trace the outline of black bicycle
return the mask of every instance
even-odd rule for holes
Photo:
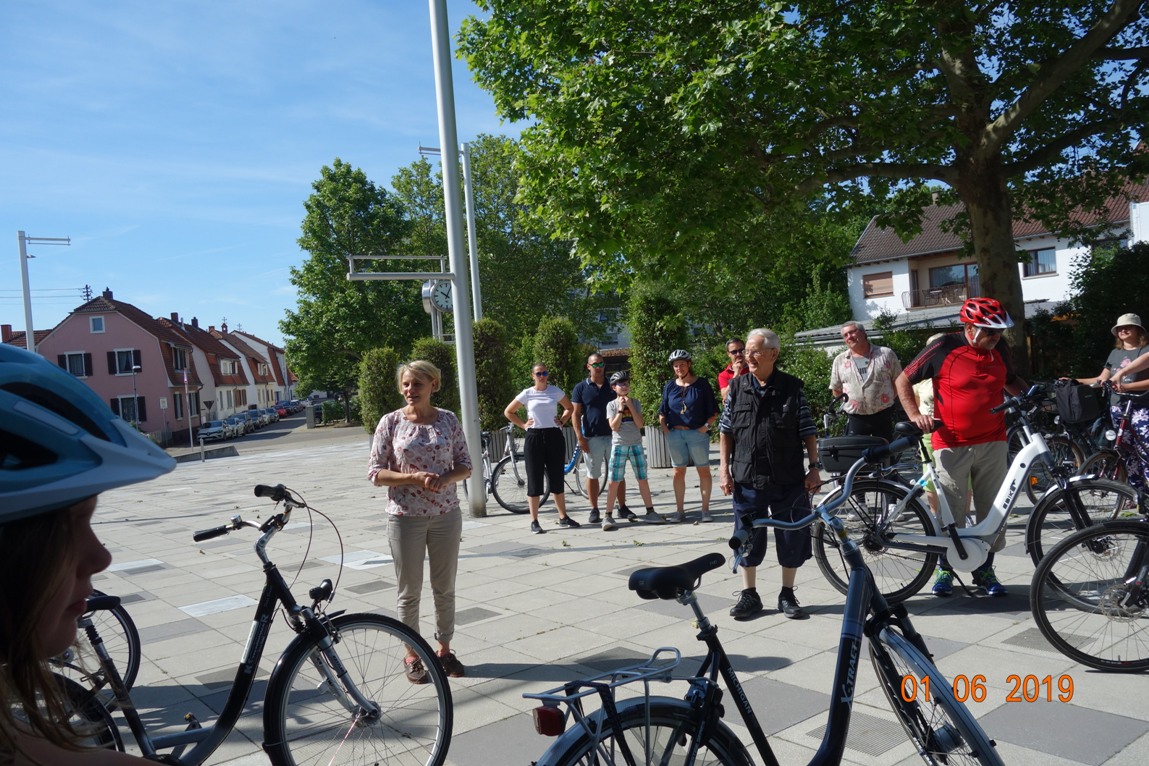
[[[287,581],[265,553],[270,540],[288,524],[292,509],[302,508],[328,518],[293,495],[286,487],[257,485],[254,494],[282,504],[283,509],[260,524],[234,516],[228,524],[195,533],[195,541],[209,540],[243,528],[257,529],[261,534],[253,549],[263,565],[265,584],[259,599],[252,627],[226,703],[217,720],[205,726],[189,713],[185,731],[155,736],[150,735],[101,633],[100,607],[112,608],[119,600],[89,601],[96,611],[80,620],[84,639],[98,657],[99,677],[84,684],[60,675],[61,685],[92,744],[123,750],[123,741],[112,714],[122,715],[143,756],[186,766],[202,765],[232,731],[249,697],[265,644],[278,611],[296,636],[283,652],[269,678],[263,703],[264,749],[275,766],[303,766],[307,764],[415,764],[439,766],[446,760],[453,724],[452,699],[446,676],[430,646],[416,632],[395,619],[377,614],[326,612],[337,588],[329,578],[309,591],[310,605],[298,604]],[[406,677],[404,659],[413,653],[428,671],[426,684],[411,684]],[[102,696],[105,687],[111,691],[111,703]]]
[[[697,672],[682,679],[673,673],[682,660],[678,650],[660,647],[646,663],[563,685],[541,693],[523,695],[543,702],[534,712],[537,730],[542,734],[561,735],[537,762],[537,766],[645,765],[650,764],[750,766],[753,762],[746,746],[723,720],[724,695],[718,681],[720,675],[729,694],[729,702],[739,713],[764,764],[779,764],[719,639],[717,628],[705,617],[694,593],[703,575],[725,564],[722,554],[713,553],[681,565],[638,570],[630,576],[629,587],[645,599],[672,599],[691,608],[707,653]],[[755,518],[752,525],[797,530],[819,521],[837,536],[850,572],[828,722],[821,746],[810,763],[820,766],[840,764],[845,749],[864,638],[873,665],[889,703],[924,761],[930,764],[1002,764],[993,743],[952,691],[952,685],[932,663],[922,636],[916,632],[903,605],[891,605],[879,591],[846,524],[833,512],[850,494],[851,485],[861,469],[911,445],[911,439],[898,439],[861,457],[844,477],[844,491],[794,523]],[[688,689],[682,698],[651,695],[651,684],[684,680]],[[749,534],[731,540],[737,567],[746,552]],[[926,683],[928,678],[929,699],[919,691]],[[587,709],[597,699],[598,709]]]

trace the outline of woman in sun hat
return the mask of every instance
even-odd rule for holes
[[[1149,358],[1149,336],[1142,323],[1140,316],[1134,313],[1126,313],[1119,316],[1111,331],[1115,338],[1114,349],[1109,353],[1104,369],[1095,377],[1077,379],[1079,383],[1094,385],[1111,379],[1121,391],[1131,393],[1149,391],[1149,369],[1140,369],[1144,363],[1135,364],[1136,371],[1130,371],[1133,365],[1143,357]],[[1149,469],[1149,405],[1134,404],[1131,414],[1132,441],[1125,460],[1129,483],[1142,492],[1149,490],[1146,474]],[[1110,400],[1110,414],[1115,424],[1121,418],[1124,406],[1116,394]]]

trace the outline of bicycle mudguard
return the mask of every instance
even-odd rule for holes
[[[628,583],[629,589],[636,592],[642,599],[675,599],[684,591],[693,589],[701,575],[725,565],[725,557],[718,553],[711,553],[681,565],[640,569],[631,574]]]

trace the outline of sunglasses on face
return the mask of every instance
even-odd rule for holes
[[[743,355],[744,349],[740,348],[739,349],[729,350],[728,354],[732,356],[738,356]]]
[[[545,377],[549,376],[549,372],[547,371],[538,371],[533,374],[537,377]]]
[[[992,338],[1001,336],[1003,331],[998,329],[978,328],[980,332],[987,336]]]
[[[597,363],[590,363],[590,367],[595,368],[600,368],[604,367],[605,363],[604,362],[601,362]]]

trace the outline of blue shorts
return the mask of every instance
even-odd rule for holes
[[[784,521],[790,521],[807,515],[810,510],[809,498],[802,484],[782,486],[770,486],[762,490],[736,483],[733,492],[733,507],[735,518],[735,531],[750,527],[749,521],[743,524],[743,517],[765,516]],[[810,529],[804,528],[793,531],[774,529],[778,563],[784,568],[797,568],[812,556],[812,542]],[[761,527],[752,530],[752,547],[744,562],[745,566],[758,566],[763,561],[768,541],[767,528]]]
[[[608,435],[587,437],[588,449],[583,456],[587,471],[587,477],[597,480],[602,476],[603,470],[607,466],[611,453],[613,436]]]
[[[671,429],[667,435],[667,442],[672,466],[676,468],[685,467],[692,464],[698,467],[709,467],[710,461],[709,455],[710,447],[710,441],[708,433],[697,430]]]
[[[645,452],[642,445],[625,446],[621,445],[612,446],[610,461],[610,482],[621,482],[625,477],[625,469],[628,461],[633,462],[635,478],[641,481],[647,480],[648,476]]]

